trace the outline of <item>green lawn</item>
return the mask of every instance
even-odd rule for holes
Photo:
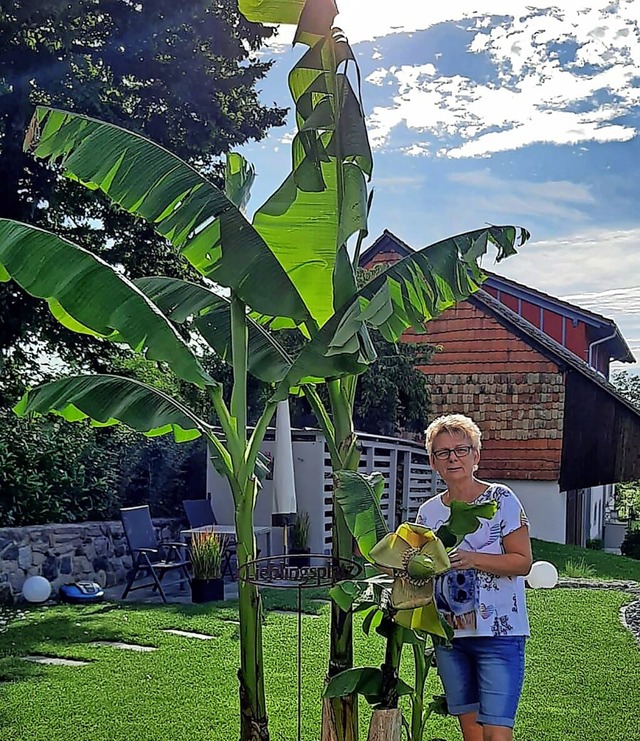
[[[235,607],[231,603],[222,609],[185,606],[104,606],[77,608],[67,606],[35,609],[0,633],[0,740],[7,741],[232,741],[237,738],[237,632]],[[526,686],[519,716],[517,738],[521,741],[580,741],[588,740],[629,741],[638,738],[637,699],[640,695],[640,652],[631,635],[620,624],[617,613],[630,597],[621,593],[578,590],[528,592],[533,635],[528,645]],[[295,615],[269,612],[264,632],[267,681],[272,738],[276,741],[295,740]],[[321,679],[326,665],[328,617],[327,605],[307,603],[310,613],[304,617],[304,739],[318,739]],[[15,658],[32,652],[89,660],[91,665],[73,668],[34,665]],[[365,639],[358,628],[356,644],[357,657],[362,663],[380,664],[382,641]],[[91,641],[116,639],[156,646],[158,651],[141,654],[88,645]],[[452,741],[461,739],[453,718],[435,718],[425,737],[437,736]],[[160,632],[163,627],[204,632],[215,637],[209,641],[181,638]],[[271,608],[294,604],[286,595],[268,599]],[[429,686],[431,692],[440,691],[434,675]],[[363,739],[368,713],[362,708]],[[410,679],[408,656],[404,676]]]
[[[532,539],[534,560],[547,560],[554,564],[562,575],[568,560],[579,562],[583,560],[587,564],[592,565],[595,571],[594,578],[610,580],[629,580],[640,581],[640,561],[613,554],[609,554],[602,551],[582,548],[575,546],[558,544]]]

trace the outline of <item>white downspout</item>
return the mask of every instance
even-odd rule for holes
[[[614,331],[610,336],[604,337],[598,340],[591,343],[588,348],[588,362],[589,366],[593,367],[592,360],[592,351],[594,347],[615,338],[617,335],[617,331]]]

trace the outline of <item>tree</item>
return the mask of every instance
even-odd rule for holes
[[[352,420],[357,378],[376,359],[370,328],[393,343],[408,326],[417,326],[470,294],[484,277],[477,262],[493,244],[501,259],[529,236],[513,227],[492,226],[447,239],[406,257],[358,289],[354,269],[368,216],[367,180],[372,164],[362,107],[346,71],[356,63],[344,35],[332,26],[336,7],[328,0],[248,0],[239,6],[254,21],[298,23],[297,39],[309,47],[289,77],[300,130],[294,139],[292,172],[249,222],[242,212],[254,173],[239,156],[228,157],[224,192],[197,169],[136,133],[74,113],[39,106],[29,128],[25,146],[37,157],[59,163],[68,178],[101,191],[117,205],[152,225],[202,276],[230,290],[229,299],[208,287],[176,278],[152,277],[131,281],[86,250],[47,231],[11,220],[0,220],[0,278],[13,280],[33,295],[46,300],[53,315],[66,327],[127,345],[185,381],[205,389],[225,438],[218,435],[208,420],[154,386],[112,375],[81,375],[43,384],[27,394],[16,409],[21,414],[57,413],[71,421],[89,417],[98,425],[124,424],[149,435],[172,433],[181,442],[203,435],[210,444],[213,464],[229,481],[234,499],[239,564],[242,570],[255,558],[253,512],[259,484],[260,446],[278,400],[288,396],[292,388],[303,389],[325,433],[335,473],[357,471],[359,453]],[[262,654],[260,594],[252,584],[242,580],[239,586],[241,735],[244,741],[268,740]],[[205,371],[193,347],[175,329],[181,323],[232,365],[233,381],[229,405],[224,401],[222,386]],[[331,676],[352,664],[352,616],[332,608]],[[344,740],[358,737],[353,695],[325,704],[326,722]],[[253,432],[247,426],[247,373],[273,385]],[[334,554],[352,557],[354,539],[345,521],[345,500],[334,501]],[[277,342],[277,332],[285,327],[298,332],[306,340],[294,358]],[[329,408],[322,403],[314,384],[327,381]],[[351,236],[359,235],[353,259],[346,247]]]
[[[388,342],[377,332],[372,330],[371,334],[377,357],[376,363],[359,377],[354,402],[354,424],[356,429],[363,432],[392,436],[401,432],[422,433],[427,426],[430,406],[430,399],[428,379],[416,366],[425,364],[433,353],[433,348],[423,345],[401,342],[396,344]]]
[[[274,31],[246,21],[238,12],[236,0],[194,0],[186,4],[163,0],[134,3],[123,0],[48,0],[38,3],[9,0],[0,8],[0,173],[0,217],[33,223],[82,243],[114,265],[123,265],[133,277],[154,273],[187,277],[196,275],[149,226],[62,178],[59,168],[35,160],[22,151],[21,143],[35,104],[55,105],[130,127],[146,135],[222,181],[216,158],[236,145],[262,137],[270,127],[283,124],[285,110],[260,104],[256,83],[265,76],[272,63],[258,60],[254,52]],[[54,347],[67,360],[87,360],[92,367],[108,368],[109,346],[71,333],[52,320],[38,303],[8,285],[0,286],[0,354],[5,388],[11,371],[18,376],[5,398],[36,368],[35,355],[48,354]]]
[[[640,514],[640,481],[617,483],[615,489],[615,501],[617,512],[621,518],[637,518]],[[640,409],[640,376],[632,374],[627,371],[620,371],[612,376],[612,383],[623,397]]]

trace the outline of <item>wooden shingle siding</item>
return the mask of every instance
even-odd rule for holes
[[[458,412],[472,416],[483,430],[484,440],[479,475],[488,478],[531,480],[557,480],[560,472],[565,391],[563,374],[558,366],[477,307],[464,302],[447,311],[439,318],[428,323],[426,336],[405,334],[404,340],[428,342],[440,346],[441,350],[433,356],[431,363],[420,368],[430,379],[432,416]]]
[[[426,326],[427,334],[421,335],[408,331],[402,338],[409,342],[424,342],[444,348],[432,357],[430,363],[419,369],[430,375],[445,373],[522,373],[552,373],[557,371],[557,366],[503,326],[495,318],[464,301],[443,313],[440,317],[429,322]]]

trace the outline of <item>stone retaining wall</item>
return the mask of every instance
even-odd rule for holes
[[[108,587],[125,582],[131,561],[121,522],[85,522],[83,523],[57,524],[16,528],[0,528],[0,603],[10,603],[20,595],[25,578],[32,575],[42,575],[51,582],[54,596],[61,585],[80,580],[91,580]],[[180,519],[154,519],[159,539],[167,541],[178,540],[182,524]]]

